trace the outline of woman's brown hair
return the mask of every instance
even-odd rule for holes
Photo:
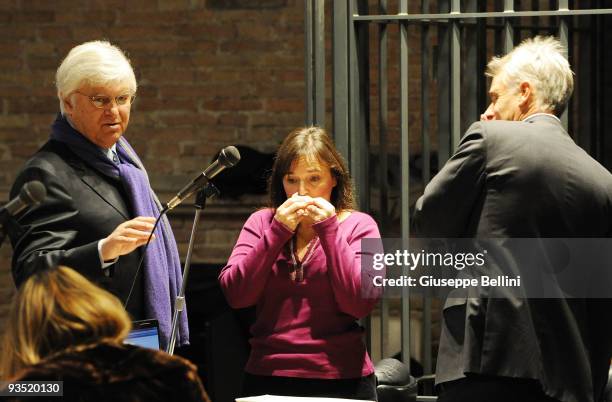
[[[18,291],[11,304],[2,346],[1,378],[11,378],[20,368],[37,363],[44,358],[69,347],[100,342],[101,341],[122,342],[131,329],[131,321],[121,303],[116,297],[94,284],[70,267],[59,267],[40,271],[31,276]]]
[[[293,131],[284,139],[277,152],[269,182],[270,205],[274,208],[279,207],[287,198],[283,185],[283,179],[291,167],[292,163],[302,157],[310,161],[317,161],[325,163],[330,169],[332,176],[336,178],[337,183],[332,192],[330,201],[338,211],[355,209],[352,181],[344,160],[336,148],[331,138],[323,128],[314,126],[299,128]]]

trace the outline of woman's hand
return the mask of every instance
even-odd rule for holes
[[[336,215],[336,211],[334,206],[330,202],[325,199],[321,197],[312,198],[312,203],[306,207],[306,212],[307,216],[311,218],[313,222],[318,222],[326,219]]]
[[[307,213],[306,208],[314,202],[314,199],[308,196],[301,196],[295,193],[290,197],[281,205],[277,209],[274,218],[292,231],[295,231],[301,221]]]

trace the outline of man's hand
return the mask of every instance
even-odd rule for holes
[[[274,218],[292,231],[295,231],[297,227],[307,212],[306,212],[305,208],[309,205],[314,202],[312,198],[308,196],[301,196],[296,193],[290,197],[281,205],[277,209]]]
[[[134,219],[124,222],[117,226],[111,234],[102,240],[101,249],[101,254],[104,261],[113,260],[122,255],[128,254],[145,243],[151,233],[156,219],[152,217],[136,217]],[[152,235],[152,241],[156,237]]]

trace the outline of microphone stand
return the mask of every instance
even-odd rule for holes
[[[195,208],[195,215],[189,242],[187,254],[183,270],[182,286],[179,293],[176,298],[174,306],[171,335],[166,352],[173,356],[176,340],[179,314],[183,311],[185,304],[185,293],[191,262],[193,247],[197,230],[199,225],[200,215],[206,205],[206,199],[219,194],[219,190],[210,181],[206,186],[197,192],[196,199],[194,204]]]

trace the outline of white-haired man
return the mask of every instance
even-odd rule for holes
[[[553,38],[536,37],[525,41],[506,56],[492,59],[486,74],[492,77],[490,92],[491,103],[479,122],[473,124],[462,138],[458,150],[428,185],[416,205],[415,224],[421,235],[436,237],[513,238],[608,237],[612,231],[612,175],[573,142],[558,118],[565,108],[573,88],[573,75],[561,44]],[[439,402],[458,401],[549,401],[588,402],[601,400],[612,353],[609,303],[601,300],[553,298],[544,299],[491,296],[492,289],[479,289],[468,297],[448,298],[443,310],[443,326],[437,363],[436,381],[440,390]]]
[[[49,140],[24,166],[12,187],[11,196],[17,195],[24,184],[32,180],[42,181],[47,190],[46,199],[40,204],[29,209],[17,219],[23,230],[15,227],[8,232],[14,249],[13,276],[17,287],[35,271],[60,264],[70,266],[119,297],[133,319],[154,318],[159,321],[163,345],[169,337],[173,301],[181,285],[181,268],[176,244],[167,219],[163,218],[145,255],[143,269],[138,270],[143,245],[151,233],[155,219],[160,214],[161,206],[150,186],[146,172],[137,155],[123,136],[128,126],[131,107],[137,88],[135,75],[128,59],[119,48],[105,41],[92,41],[73,47],[55,73],[60,112],[52,126]],[[179,345],[188,342],[186,314],[183,310],[178,341]]]

